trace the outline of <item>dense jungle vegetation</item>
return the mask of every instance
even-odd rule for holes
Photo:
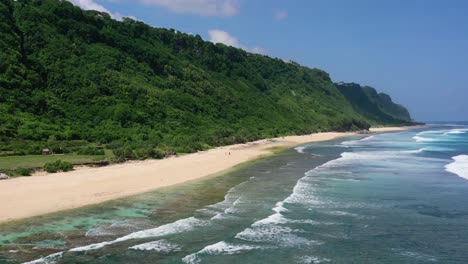
[[[105,150],[113,150],[113,158],[118,161],[141,158],[160,158],[170,154],[192,152],[216,146],[250,141],[262,138],[326,131],[343,131],[368,129],[370,125],[396,125],[411,124],[411,118],[406,109],[393,103],[389,96],[377,93],[374,89],[353,84],[334,84],[326,72],[258,54],[249,53],[244,50],[204,41],[201,37],[178,32],[172,29],[155,28],[128,18],[121,21],[112,20],[108,14],[92,11],[84,11],[66,1],[54,0],[0,0],[0,156],[41,154],[42,149],[48,148],[55,153],[71,153],[87,155],[103,155]]]

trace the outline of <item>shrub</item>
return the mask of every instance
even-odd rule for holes
[[[69,162],[65,161],[63,162],[61,162],[60,166],[60,170],[65,172],[73,170],[73,164]]]
[[[15,171],[18,175],[23,176],[31,176],[31,174],[33,170],[31,168],[27,168],[20,167],[19,169],[18,167]]]
[[[89,147],[81,149],[78,152],[79,155],[105,155],[105,154],[104,150],[93,147]]]
[[[49,163],[46,163],[43,168],[44,168],[44,170],[50,173],[55,173],[59,171],[59,165],[61,161],[59,159],[58,161]]]
[[[115,154],[114,162],[123,162],[127,160],[137,159],[141,160],[152,159],[162,159],[168,156],[176,154],[174,150],[166,150],[158,148],[149,147],[143,148],[138,148],[133,150],[129,147],[124,147],[117,149],[113,150],[114,156]]]
[[[140,148],[135,150],[134,152],[136,156],[139,160],[143,160],[147,159],[152,158],[154,157],[155,153],[154,149],[151,147],[147,147],[149,148]]]
[[[73,164],[69,162],[65,161],[57,160],[57,161],[49,163],[46,163],[44,166],[44,170],[50,173],[55,173],[60,171],[64,171],[65,172],[73,170]]]
[[[135,158],[135,155],[133,151],[130,147],[126,146],[124,147],[118,148],[113,150],[113,152],[115,156],[115,161],[118,162],[123,162],[127,160],[130,160]]]
[[[154,148],[153,158],[157,159],[161,159],[165,158],[168,154],[164,151],[158,148],[156,148],[155,150]]]

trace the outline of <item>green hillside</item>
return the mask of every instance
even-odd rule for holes
[[[407,123],[410,124],[412,123],[411,117],[407,109],[400,105],[394,103],[389,95],[382,93],[378,93],[374,88],[366,86],[363,87],[358,84],[352,83],[341,83],[336,85],[339,90],[351,104],[356,112],[367,119],[372,124],[392,124],[399,125]]]
[[[205,41],[199,36],[194,36],[167,29],[153,28],[143,23],[129,19],[122,21],[112,20],[107,14],[94,11],[83,11],[66,1],[52,0],[0,0],[0,142],[0,155],[39,154],[43,148],[50,148],[56,153],[102,153],[98,149],[113,149],[117,157],[134,158],[159,157],[172,152],[191,152],[215,146],[249,141],[261,138],[295,134],[305,134],[318,131],[367,129],[370,124],[408,124],[410,118],[406,109],[392,103],[390,98],[362,88],[352,90],[369,97],[365,103],[355,99],[348,90],[337,87],[326,72],[234,48]]]

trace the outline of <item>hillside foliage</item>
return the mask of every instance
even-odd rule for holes
[[[235,48],[204,41],[201,37],[178,32],[174,30],[151,27],[141,22],[126,18],[122,21],[112,20],[108,14],[92,11],[84,11],[67,1],[53,0],[0,0],[0,142],[0,153],[21,154],[40,154],[42,148],[51,148],[55,153],[76,152],[91,148],[99,152],[101,148],[114,149],[118,158],[159,157],[165,153],[191,152],[216,146],[250,141],[262,138],[335,130],[340,131],[367,129],[372,124],[409,124],[411,120],[405,108],[392,103],[390,98],[361,87],[345,88],[335,85],[326,72]]]

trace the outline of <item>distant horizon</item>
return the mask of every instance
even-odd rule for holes
[[[420,122],[430,123],[431,122],[438,122],[436,123],[442,122],[446,123],[451,122],[455,123],[464,122],[468,122],[468,120],[456,120],[458,121],[450,120],[433,120],[431,121],[418,121]],[[417,121],[419,120],[415,120]]]

